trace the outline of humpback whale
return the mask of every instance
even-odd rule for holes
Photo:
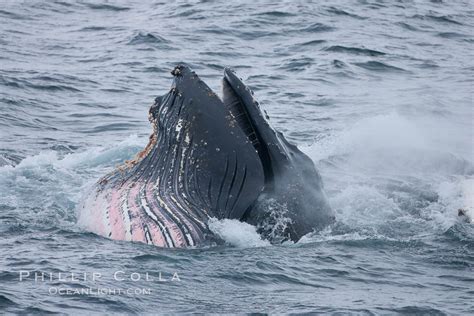
[[[334,221],[334,215],[325,195],[321,178],[312,160],[271,126],[266,113],[262,111],[252,92],[232,70],[226,68],[224,72],[222,98],[218,97],[188,66],[181,64],[172,69],[173,83],[168,93],[156,98],[149,111],[149,119],[153,127],[148,145],[133,158],[99,180],[84,200],[79,210],[78,222],[92,232],[112,239],[142,242],[162,247],[193,247],[220,241],[208,227],[210,218],[239,220],[256,226],[259,233],[265,238],[275,243],[287,240],[297,241],[305,234],[321,229]]]

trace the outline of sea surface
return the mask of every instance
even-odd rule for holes
[[[70,314],[203,312],[216,313],[248,312],[293,313],[464,315],[474,313],[474,226],[458,216],[458,209],[464,206],[463,186],[474,178],[474,108],[473,104],[474,42],[474,1],[375,1],[24,1],[0,0],[0,313],[66,313]],[[76,209],[86,191],[96,180],[144,147],[152,130],[146,115],[155,97],[168,91],[172,78],[170,71],[179,61],[189,64],[215,91],[219,91],[224,67],[232,67],[244,79],[269,115],[271,123],[312,158],[322,175],[327,194],[338,219],[332,227],[304,237],[300,242],[272,245],[258,236],[254,227],[227,220],[212,222],[213,230],[226,240],[227,245],[184,250],[162,249],[144,244],[114,241],[89,233],[76,224]]]

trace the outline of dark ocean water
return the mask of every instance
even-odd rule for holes
[[[140,1],[0,1],[0,312],[93,314],[98,313],[233,312],[394,314],[474,314],[474,226],[457,217],[457,209],[464,206],[467,197],[461,192],[474,178],[474,130],[473,83],[474,3],[470,1],[285,1],[275,4],[268,1],[180,1],[176,2]],[[122,161],[131,157],[146,144],[151,128],[146,117],[153,98],[169,90],[172,67],[179,62],[186,62],[217,92],[224,66],[232,66],[250,87],[269,114],[273,124],[312,157],[322,174],[328,195],[337,216],[336,224],[295,244],[269,245],[250,227],[231,221],[216,222],[214,229],[229,245],[203,249],[173,250],[126,242],[112,241],[84,231],[76,223],[76,207],[89,185]]]

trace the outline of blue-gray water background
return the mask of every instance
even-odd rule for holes
[[[474,313],[474,227],[458,218],[457,209],[463,205],[462,183],[474,176],[473,133],[473,43],[474,3],[470,1],[283,1],[275,4],[270,1],[106,1],[2,1],[0,12],[0,311],[35,313],[40,312],[94,313],[111,312],[312,312],[463,314]],[[76,206],[87,187],[103,174],[144,147],[151,129],[146,116],[154,97],[168,91],[171,81],[170,71],[177,62],[187,62],[214,90],[219,91],[224,66],[232,66],[250,87],[269,114],[273,125],[310,155],[321,171],[330,201],[337,214],[337,224],[298,243],[270,247],[250,230],[230,222],[216,227],[230,245],[207,249],[167,250],[140,244],[112,241],[89,233],[76,226]],[[51,288],[85,288],[151,288],[151,295],[51,295]],[[76,282],[58,280],[58,273],[102,273],[102,279]],[[31,277],[19,282],[19,271],[53,273],[53,281],[37,282]],[[141,281],[113,281],[113,272],[142,273]],[[180,282],[158,282],[159,273],[168,280],[177,271]],[[144,280],[146,271],[154,281]]]

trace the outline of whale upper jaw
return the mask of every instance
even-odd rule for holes
[[[257,139],[254,143],[257,150],[264,170],[265,182],[264,190],[252,208],[248,209],[243,218],[246,221],[259,227],[259,231],[268,238],[272,238],[275,231],[274,227],[268,228],[268,223],[275,223],[285,218],[285,226],[276,238],[280,240],[289,239],[296,241],[306,234],[323,228],[335,221],[335,217],[325,194],[321,177],[312,160],[295,146],[287,141],[283,134],[277,131],[270,125],[268,115],[262,111],[252,92],[236,75],[232,70],[226,69],[224,73],[224,104],[227,99],[240,102],[240,106],[247,114],[248,120],[254,131]]]

